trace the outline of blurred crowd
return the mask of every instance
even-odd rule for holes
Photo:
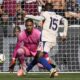
[[[44,10],[44,5],[47,3],[52,3],[53,5],[53,11],[62,16],[63,16],[68,19],[70,25],[71,24],[80,24],[80,0],[0,0],[0,27],[2,30],[0,31],[3,31],[4,35],[4,37],[14,36],[13,33],[14,30],[13,30],[15,26],[19,26],[21,29],[21,30],[25,29],[24,23],[24,19],[25,15],[30,14],[35,15],[39,15],[41,10],[45,11]]]

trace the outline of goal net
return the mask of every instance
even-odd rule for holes
[[[24,29],[24,24],[23,20],[24,16],[24,12],[28,12],[26,13],[35,15],[39,14],[38,12],[38,8],[41,9],[39,5],[39,8],[37,2],[34,2],[37,0],[31,0],[29,1],[34,1],[32,5],[32,2],[24,3],[25,2],[19,3],[15,3],[15,1],[20,1],[18,0],[13,0],[14,3],[9,3],[5,1],[9,1],[7,0],[2,0],[6,2],[0,4],[4,5],[0,8],[4,10],[6,9],[7,11],[4,12],[8,12],[3,14],[3,16],[4,18],[6,14],[7,19],[8,23],[3,23],[1,18],[0,20],[0,53],[3,53],[6,57],[6,61],[2,64],[0,64],[0,71],[3,72],[8,72],[9,70],[9,66],[11,59],[12,54],[16,43],[18,38],[14,37],[13,33],[13,29],[16,25],[20,27],[22,29]],[[62,72],[80,72],[80,19],[77,18],[77,20],[75,19],[76,20],[72,19],[69,19],[69,26],[67,39],[63,44],[61,41],[59,35],[57,38],[57,44],[51,52],[50,55],[55,62],[57,66],[61,73]],[[47,70],[39,68],[37,65],[30,71],[35,72],[47,72]],[[19,69],[18,60],[17,63],[15,67],[14,71],[17,71]],[[28,63],[34,58],[26,58],[26,62]],[[59,30],[59,32],[62,32],[63,31],[63,27],[61,26]],[[19,13],[20,8],[22,10],[24,10],[20,12],[22,13]],[[17,8],[15,5],[12,4],[17,4]],[[14,11],[16,11],[15,8],[17,9],[17,12]],[[26,1],[24,0],[19,0],[22,1]],[[5,9],[3,9],[4,7]],[[10,5],[7,5],[8,4]],[[7,33],[9,34],[6,34]]]
[[[63,43],[61,42],[60,37],[57,38],[58,42],[57,40],[57,44],[53,50],[52,49],[50,54],[53,59],[57,65],[57,66],[61,72],[79,72],[80,70],[80,25],[71,25],[70,27],[69,25],[67,40]],[[8,66],[9,68],[9,64],[11,60],[11,55],[13,54],[11,54],[13,51],[16,41],[17,41],[16,38],[12,37],[7,38],[9,37],[5,38],[3,38],[3,53],[4,53],[6,57],[6,61],[4,63],[2,67],[3,67],[3,71],[7,71],[9,70]],[[41,71],[39,72],[47,71],[43,69],[43,70],[39,68],[36,66],[31,70],[34,71]],[[13,71],[17,71],[18,67],[19,68],[18,61],[15,67],[15,70]],[[32,59],[33,58],[28,58],[26,62],[30,62]],[[62,26],[59,31],[62,32],[60,31],[64,31],[63,30]]]

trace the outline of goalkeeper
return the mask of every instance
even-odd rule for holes
[[[25,57],[33,57],[31,56],[35,57],[37,53],[37,49],[40,39],[40,34],[41,34],[39,30],[34,28],[34,23],[32,19],[29,18],[25,20],[25,25],[26,29],[23,31],[19,33],[17,37],[18,37],[18,42],[17,40],[16,46],[14,50],[11,63],[9,67],[9,70],[12,71],[13,71],[15,64],[16,58],[18,58],[21,65],[21,69],[25,70],[23,69],[26,67],[25,60],[24,61]],[[40,63],[45,67],[45,65],[47,65],[49,66],[47,67],[46,68],[49,70],[50,67],[52,70],[52,66],[48,63],[46,59],[45,60],[43,56],[42,60],[42,62],[39,61],[39,63]],[[46,55],[42,55],[44,56]],[[47,56],[48,58],[48,55]],[[44,63],[45,61],[45,64]]]

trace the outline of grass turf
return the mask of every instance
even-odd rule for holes
[[[26,75],[21,77],[17,77],[15,73],[0,73],[0,80],[80,80],[80,73],[64,73],[59,75],[58,77],[54,78],[49,78],[49,74],[45,74],[44,72],[44,74],[42,73],[38,74],[34,73],[35,74],[31,73],[27,74]]]

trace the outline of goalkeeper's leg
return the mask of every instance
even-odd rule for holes
[[[36,56],[28,66],[26,69],[27,73],[28,72],[37,64],[37,59]]]
[[[20,69],[23,70],[24,75],[23,73],[24,76],[26,73],[26,66],[27,68],[25,61],[25,50],[23,48],[19,48],[17,52],[17,56],[20,64]]]
[[[27,69],[27,71],[31,70],[36,63],[37,65],[37,62],[42,64],[43,66],[44,67],[49,71],[52,73],[50,75],[51,77],[58,76],[57,70],[51,66],[48,62],[43,56],[44,53],[40,52],[38,52],[36,57],[37,58],[33,60],[29,65]],[[57,74],[57,75],[56,76],[56,74]]]

